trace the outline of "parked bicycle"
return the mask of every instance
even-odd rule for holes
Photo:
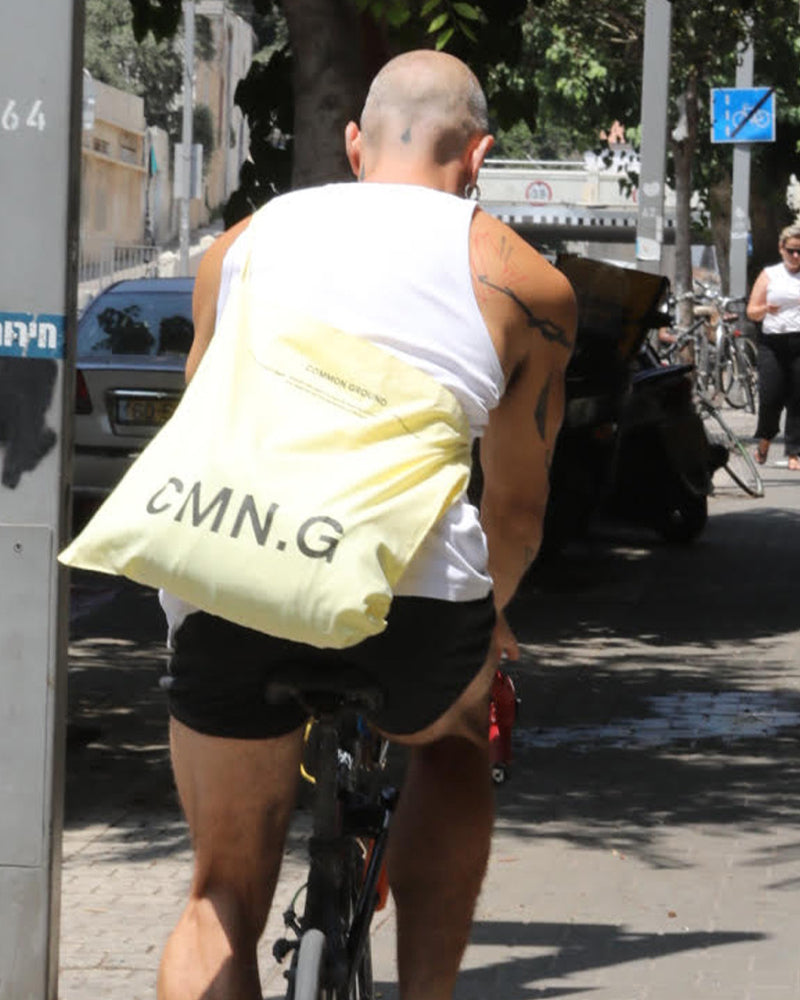
[[[659,355],[669,364],[691,361],[695,365],[697,385],[712,397],[721,396],[734,408],[745,408],[754,414],[757,403],[757,354],[754,342],[743,333],[740,322],[740,313],[744,299],[725,296],[711,286],[696,282],[693,290],[672,301],[673,310],[681,301],[690,300],[693,304],[693,320],[688,326],[673,325],[659,344]]]

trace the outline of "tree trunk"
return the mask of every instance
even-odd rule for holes
[[[692,164],[696,151],[697,128],[699,113],[696,74],[689,73],[683,97],[685,101],[685,135],[678,139],[673,138],[672,146],[675,169],[676,213],[675,234],[675,294],[679,296],[692,289],[691,229]],[[691,319],[691,302],[685,301],[680,303],[678,311],[679,323],[687,326]]]
[[[350,119],[358,120],[365,96],[368,82],[364,68],[359,17],[351,0],[283,0],[282,6],[287,21],[294,58],[293,83],[295,107],[295,130],[292,187],[303,187],[352,177],[344,152],[344,127]]]
[[[711,221],[711,229],[713,241],[716,251],[721,287],[723,294],[729,294],[730,282],[730,239],[731,217],[732,181],[730,174],[726,173],[724,177],[715,183],[710,190],[709,206]]]

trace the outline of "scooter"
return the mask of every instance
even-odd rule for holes
[[[707,502],[715,462],[691,399],[691,366],[663,367],[645,345],[647,332],[669,324],[666,306],[670,284],[666,278],[572,255],[560,255],[556,264],[571,281],[578,301],[579,320],[575,349],[566,372],[565,412],[551,467],[551,485],[540,559],[554,555],[570,541],[584,534],[601,511],[650,526],[669,541],[690,541],[701,532],[707,520]]]
[[[605,504],[606,511],[617,517],[650,527],[670,543],[687,543],[699,536],[706,524],[708,513],[708,497],[711,493],[713,473],[728,458],[725,450],[714,449],[707,439],[702,421],[693,404],[693,366],[689,364],[663,366],[648,346],[638,352],[632,376],[631,389],[622,411],[614,460],[611,489]]]

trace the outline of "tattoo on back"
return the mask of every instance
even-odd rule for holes
[[[505,287],[494,284],[484,275],[479,275],[478,279],[480,283],[511,298],[526,315],[529,327],[537,329],[547,341],[555,343],[569,350],[572,348],[572,341],[563,328],[554,323],[549,319],[537,317],[532,311],[509,287]]]

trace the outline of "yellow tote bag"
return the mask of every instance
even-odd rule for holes
[[[457,399],[434,379],[365,340],[295,314],[260,297],[246,270],[231,292],[216,333],[176,412],[144,451],[80,535],[58,557],[69,566],[122,575],[149,586],[161,587],[208,612],[273,635],[328,648],[344,648],[383,630],[394,586],[430,529],[465,488],[470,467],[469,426]]]

